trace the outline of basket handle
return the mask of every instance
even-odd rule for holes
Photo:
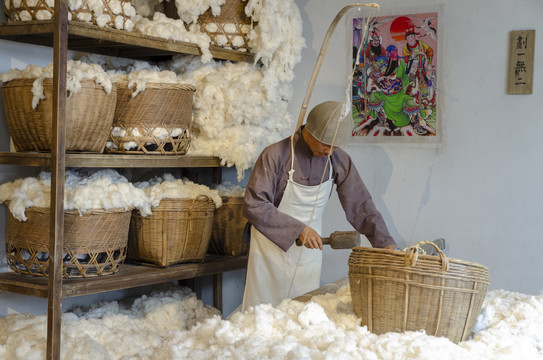
[[[192,203],[189,209],[188,214],[190,216],[192,215],[192,211],[196,201],[203,201],[208,202],[210,199],[210,197],[206,195],[202,194],[200,194],[194,198]],[[206,207],[206,211],[205,215],[207,216],[208,212]]]
[[[423,244],[428,244],[434,247],[439,254],[440,258],[441,258],[442,268],[443,271],[448,271],[449,267],[449,262],[446,256],[438,246],[434,242],[426,241],[420,241],[414,245],[407,247],[402,250],[406,252],[405,259],[405,265],[410,267],[414,267],[417,262],[419,253],[426,254],[425,250],[419,246]]]

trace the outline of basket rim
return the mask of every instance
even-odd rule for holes
[[[39,77],[33,77],[31,78],[15,78],[8,81],[3,82],[1,86],[12,87],[19,87],[30,86],[26,83],[34,83]],[[96,86],[103,87],[98,83],[97,83],[95,79],[86,78],[79,80],[82,86],[83,87],[98,87]],[[43,84],[49,86],[53,84],[53,77],[48,77],[43,79]],[[113,87],[112,92],[117,90]],[[93,85],[89,85],[92,83]]]
[[[386,255],[405,258],[407,253],[406,251],[400,250],[396,250],[377,248],[372,248],[359,246],[353,248],[351,255],[357,252],[366,252],[372,255]],[[465,260],[447,257],[448,262],[462,265],[466,265],[488,271],[488,267],[484,265],[478,263]],[[419,258],[432,261],[432,260],[439,259],[441,258],[437,255],[418,254]],[[371,264],[367,264],[368,266]]]
[[[183,90],[195,92],[196,88],[193,84],[177,83],[173,83],[151,82],[146,82],[146,89],[164,89]],[[131,90],[136,85],[134,83],[132,87],[128,87],[129,81],[114,81],[115,86],[120,90]]]
[[[122,208],[100,209],[89,209],[85,211],[80,211],[76,209],[64,209],[64,213],[70,214],[83,215],[97,214],[116,213],[123,213],[132,211],[136,207],[131,207],[127,208]],[[50,211],[50,207],[30,206],[25,209],[25,211],[31,211],[43,213]],[[4,203],[9,210],[10,199],[4,201],[0,201],[0,203]]]

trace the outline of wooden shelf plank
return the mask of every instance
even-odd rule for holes
[[[220,167],[220,159],[216,157],[200,156],[174,155],[134,155],[110,154],[71,153],[66,153],[66,167],[126,168],[173,167]],[[50,153],[16,152],[0,152],[0,164],[46,167],[50,165]]]
[[[195,44],[171,40],[114,29],[101,27],[83,22],[71,21],[68,24],[68,49],[71,50],[144,60],[163,60],[177,54],[202,55],[199,47]],[[54,25],[52,20],[35,20],[31,21],[18,21],[0,25],[0,39],[8,40],[43,46],[53,47],[53,41]],[[215,46],[210,46],[210,52],[215,59],[235,61],[254,62],[254,54],[249,52],[226,49]]]
[[[221,273],[246,268],[247,264],[247,257],[237,256],[215,256],[209,255],[205,262],[199,263],[188,263],[173,265],[166,267],[158,267],[149,265],[130,263],[124,263],[118,273],[99,277],[63,279],[62,284],[62,298],[86,295],[150,285],[179,280],[189,279]],[[47,298],[48,294],[48,277],[43,277],[19,274],[12,272],[0,273],[0,291],[4,291],[26,295]]]

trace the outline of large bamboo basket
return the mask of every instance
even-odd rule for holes
[[[64,219],[63,265],[62,272],[64,278],[87,277],[94,277],[112,274],[118,271],[125,260],[131,211],[123,209],[114,209],[110,210],[91,210],[81,214],[75,210],[64,210]],[[39,276],[48,276],[49,272],[50,237],[48,231],[50,224],[50,208],[31,207],[26,209],[27,221],[19,221],[12,216],[11,212],[7,210],[6,245],[6,255],[9,268],[18,273]]]
[[[464,341],[468,338],[474,326],[489,285],[488,269],[483,265],[460,260],[447,258],[439,248],[430,242],[420,242],[430,244],[436,248],[440,256],[419,254],[419,249],[415,246],[404,251],[357,247],[353,248],[349,260],[349,280],[354,310],[368,330],[374,333],[399,332],[424,330],[430,335],[447,337],[454,342]]]
[[[149,263],[161,266],[168,266],[176,263],[191,262],[204,262],[211,236],[215,206],[213,200],[203,194],[194,199],[162,199],[159,205],[152,209],[153,214],[144,217],[140,215],[138,211],[134,209],[130,225],[127,259],[135,261]]]
[[[141,154],[181,155],[186,153],[190,145],[190,128],[192,121],[192,115],[193,95],[196,90],[194,86],[183,84],[147,83],[145,90],[132,97],[133,89],[127,87],[128,83],[117,83],[118,94],[114,117],[112,126],[118,130],[112,128],[109,137],[106,152],[114,153]],[[162,130],[167,134],[158,135],[156,130]],[[180,129],[180,133],[175,132]]]
[[[248,34],[256,24],[245,13],[245,7],[247,2],[243,0],[227,0],[221,7],[221,13],[215,17],[210,9],[199,16],[197,21],[200,27],[201,32],[207,34],[210,38],[210,45],[237,50],[250,50]],[[164,3],[165,12],[167,16],[175,19],[179,18],[174,0],[166,0]]]
[[[47,152],[51,151],[52,130],[53,86],[53,80],[49,78],[43,81],[45,99],[40,101],[36,110],[32,108],[33,95],[32,90],[34,79],[15,79],[2,84],[2,95],[8,128],[16,150],[22,152],[28,151]],[[108,95],[102,87],[93,80],[82,80],[80,91],[68,95],[66,102],[66,151],[99,153],[103,152],[112,123],[117,94],[115,88]]]
[[[211,241],[209,247],[209,252],[215,254],[231,256],[243,256],[247,255],[249,248],[249,242],[242,242],[242,236],[247,220],[243,215],[243,209],[244,197],[238,197],[222,196],[222,205],[216,209],[214,218]]]
[[[81,6],[76,10],[68,9],[69,20],[89,22],[95,25],[99,25],[112,28],[124,29],[126,21],[128,18],[124,11],[125,9],[124,4],[130,4],[130,0],[119,0],[121,7],[114,7],[115,11],[112,10],[111,4],[111,0],[102,0],[102,12],[100,20],[90,8],[87,0],[82,0]],[[54,19],[54,0],[4,0],[4,11],[8,20],[12,22],[17,21],[46,20]]]

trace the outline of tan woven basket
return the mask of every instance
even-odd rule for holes
[[[249,248],[249,243],[242,241],[243,230],[248,220],[243,215],[243,209],[244,197],[234,197],[222,196],[222,205],[216,209],[214,218],[211,241],[209,247],[209,252],[215,254],[233,256],[243,256],[247,255]]]
[[[117,83],[118,94],[112,129],[109,135],[108,145],[105,150],[110,153],[143,154],[181,155],[186,153],[190,145],[190,128],[192,121],[192,106],[195,89],[192,85],[176,84],[147,83],[145,90],[132,97],[133,90],[128,88],[126,83]]]
[[[354,310],[361,320],[362,325],[366,325],[369,331],[378,334],[389,332],[399,332],[425,330],[428,335],[443,336],[454,342],[464,341],[468,338],[474,326],[490,282],[487,268],[479,264],[447,258],[440,249],[431,242],[420,242],[430,244],[438,250],[440,256],[435,256],[419,254],[420,249],[416,246],[401,251],[358,247],[353,248],[349,258],[349,280]]]
[[[246,16],[245,11],[246,1],[240,0],[227,0],[221,7],[221,13],[218,17],[213,16],[211,8],[198,17],[198,22],[201,32],[207,34],[210,38],[210,45],[238,50],[249,50],[248,37],[250,30],[254,27],[256,23],[252,22],[251,18]],[[175,19],[179,18],[174,0],[164,1],[165,12],[167,16]]]
[[[136,261],[154,264],[160,266],[166,266],[177,263],[188,262],[204,262],[211,236],[215,206],[213,200],[203,194],[194,199],[162,199],[159,205],[151,210],[154,214],[142,217],[137,210],[133,211],[130,227],[127,259]]]
[[[43,83],[45,99],[40,101],[36,110],[32,109],[32,87],[35,79],[16,79],[2,84],[2,92],[8,128],[16,150],[23,151],[49,152],[51,148],[51,142],[53,95],[53,79],[45,79]],[[75,151],[99,153],[103,152],[112,123],[117,94],[115,88],[108,95],[101,86],[92,80],[82,80],[80,91],[67,96],[66,107],[66,151]]]
[[[81,214],[74,210],[64,210],[63,278],[88,277],[96,277],[115,273],[119,270],[126,256],[128,233],[131,212],[124,209],[113,210],[92,210]],[[27,221],[19,221],[12,216],[11,212],[7,210],[6,245],[6,254],[8,266],[17,273],[40,276],[49,276],[49,266],[50,240],[48,229],[50,225],[50,208],[31,207],[26,209]]]
[[[4,3],[4,11],[9,22],[10,21],[50,20],[54,18],[54,1],[40,0],[29,1],[25,0],[6,0]],[[125,29],[125,23],[128,17],[124,12],[124,6],[116,7],[119,13],[115,13],[110,6],[110,0],[102,0],[102,15],[106,15],[100,19],[100,25],[104,25],[111,28],[120,28],[116,22],[122,21],[122,28]],[[89,9],[88,1],[82,0],[81,6],[76,10],[68,9],[70,20],[88,22],[98,26],[96,14]],[[130,0],[119,0],[121,4],[130,3]]]

